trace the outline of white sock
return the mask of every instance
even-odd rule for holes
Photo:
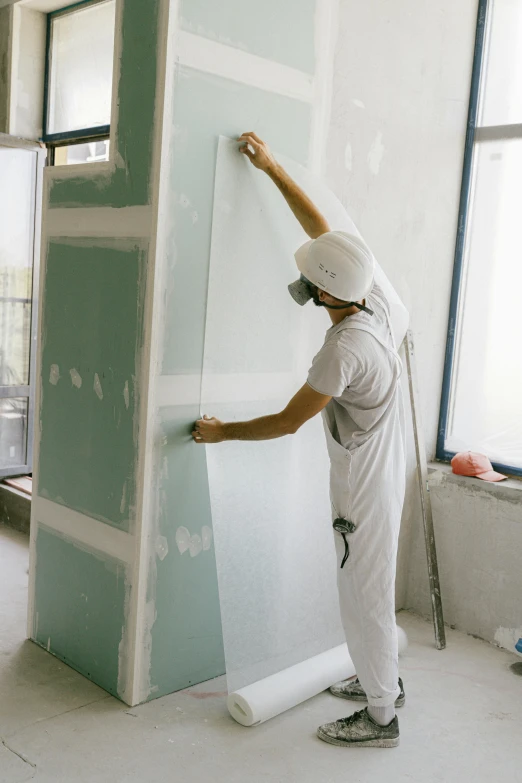
[[[395,717],[395,706],[393,703],[392,705],[383,707],[377,707],[370,705],[368,707],[368,712],[375,722],[382,726],[388,726]]]

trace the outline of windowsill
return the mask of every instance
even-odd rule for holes
[[[489,493],[494,497],[511,502],[522,504],[522,480],[512,478],[499,482],[487,482],[476,478],[457,475],[453,473],[450,465],[440,462],[429,462],[428,467],[430,489],[431,488],[449,483],[458,485],[472,492],[480,491]]]

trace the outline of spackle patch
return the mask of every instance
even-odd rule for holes
[[[505,649],[512,651],[519,652],[517,645],[522,635],[522,628],[511,628],[499,627],[496,632],[494,638],[496,644]]]
[[[203,550],[207,551],[211,548],[213,533],[210,527],[206,525],[202,527],[202,546]]]
[[[71,369],[70,370],[70,374],[72,385],[79,389],[80,388],[82,384],[82,380],[81,376],[78,371],[74,368],[73,368]]]
[[[182,526],[177,529],[175,537],[176,544],[180,553],[182,554],[189,549],[190,543],[190,533],[187,528]]]
[[[188,208],[189,207],[191,203],[189,199],[185,194],[181,194],[179,198],[179,202],[182,207],[184,208]]]
[[[352,103],[359,108],[364,109],[365,109],[365,105],[362,100],[353,98],[355,99],[352,99]]]
[[[103,398],[103,392],[100,380],[98,373],[95,373],[94,378],[94,382],[93,387],[94,391],[100,400],[104,399]]]
[[[130,403],[129,394],[129,385],[127,380],[125,384],[123,392],[124,400],[126,408],[127,410],[129,407],[129,401]]]
[[[194,224],[198,222],[199,216],[197,211],[193,211],[191,215],[191,220],[193,225]]]
[[[120,512],[121,514],[125,513],[126,506],[127,502],[127,482],[125,481],[123,485],[123,489],[122,494],[120,505]]]
[[[163,536],[158,536],[156,543],[156,552],[159,558],[159,559],[163,561],[168,553],[168,544],[167,539]]]
[[[55,385],[57,384],[60,378],[60,374],[59,367],[57,364],[52,364],[50,368],[50,372],[49,381],[50,384]]]
[[[384,146],[382,142],[382,133],[380,130],[376,136],[369,151],[367,158],[369,169],[376,176],[379,172],[384,152]]]
[[[191,535],[189,547],[190,555],[192,557],[197,556],[202,550],[202,538],[197,534]]]
[[[348,171],[352,171],[352,165],[353,161],[352,150],[351,144],[348,142],[345,147],[344,158],[345,167]]]

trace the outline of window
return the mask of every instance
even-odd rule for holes
[[[41,183],[45,153],[36,145],[0,133],[0,212],[2,216],[0,236],[0,478],[29,473],[32,468],[32,441],[35,376],[35,353],[38,297],[33,284],[37,280],[39,248],[37,227],[41,219],[40,206]]]
[[[44,110],[44,141],[50,146],[55,163],[76,163],[107,159],[109,134],[110,128],[115,20],[115,0],[104,0],[96,2],[88,1],[48,14],[47,53]],[[91,149],[92,142],[105,142],[98,150]],[[61,154],[56,154],[59,146],[66,148]],[[84,148],[74,150],[74,144]]]
[[[480,0],[461,197],[437,454],[439,459],[448,459],[457,451],[470,449],[484,453],[504,472],[522,475],[522,361],[520,315],[522,308],[522,254],[519,228],[522,212],[522,2],[518,0]]]

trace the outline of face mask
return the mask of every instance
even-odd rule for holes
[[[308,280],[304,280],[308,286],[314,305],[332,310],[341,310],[349,307],[354,306],[372,316],[374,312],[365,306],[357,302],[348,302],[338,305],[329,305],[319,299],[317,287],[309,282]]]

